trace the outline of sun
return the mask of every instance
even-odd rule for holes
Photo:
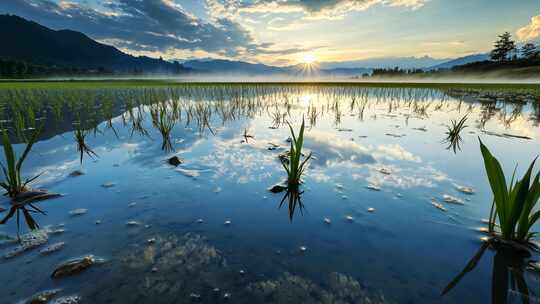
[[[302,61],[303,63],[307,65],[310,65],[315,63],[316,62],[316,58],[314,54],[312,53],[307,53],[303,56]]]

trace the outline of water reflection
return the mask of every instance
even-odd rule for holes
[[[493,262],[491,276],[491,302],[495,304],[504,304],[512,302],[511,296],[518,295],[521,299],[522,303],[530,303],[530,292],[525,277],[525,273],[526,267],[529,263],[528,259],[531,255],[526,252],[517,252],[500,244],[497,245],[495,240],[490,239],[484,242],[479,249],[466,265],[464,269],[446,286],[441,295],[444,296],[457,286],[460,281],[469,273],[475,269],[487,250],[490,249],[494,251]]]
[[[302,200],[302,194],[305,192],[298,189],[294,189],[292,188],[286,190],[284,195],[279,205],[280,210],[284,203],[285,202],[289,203],[288,204],[288,211],[289,219],[292,223],[295,212],[298,209],[302,216],[305,208],[303,203]]]

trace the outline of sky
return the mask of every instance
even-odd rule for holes
[[[540,0],[282,0],[34,0],[0,0],[0,14],[15,14],[54,29],[69,29],[80,31],[101,42],[113,45],[126,52],[135,55],[145,55],[167,59],[220,58],[282,66],[301,63],[307,60],[322,62],[343,62],[382,57],[414,57],[453,58],[489,51],[498,35],[506,31],[510,32],[518,43],[540,42]]]

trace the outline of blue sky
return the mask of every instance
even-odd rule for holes
[[[509,1],[505,0],[108,0],[104,1],[92,0],[1,0],[0,13],[16,14],[55,29],[67,28],[80,31],[99,41],[113,45],[131,54],[140,55],[161,56],[167,59],[177,59],[211,57],[235,59],[279,65],[295,64],[303,61],[306,56],[321,61],[349,61],[377,57],[402,56],[431,56],[437,58],[449,58],[489,51],[498,34],[508,30],[520,42],[540,40],[540,0]]]

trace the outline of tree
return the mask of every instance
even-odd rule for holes
[[[494,48],[491,52],[490,56],[492,60],[494,60],[502,62],[511,59],[511,54],[516,51],[516,47],[515,43],[511,38],[511,34],[508,32],[503,33],[505,34],[499,35],[499,39],[494,44]]]
[[[526,43],[521,49],[521,53],[524,58],[529,59],[530,59],[538,55],[538,51],[535,45],[531,43]]]

